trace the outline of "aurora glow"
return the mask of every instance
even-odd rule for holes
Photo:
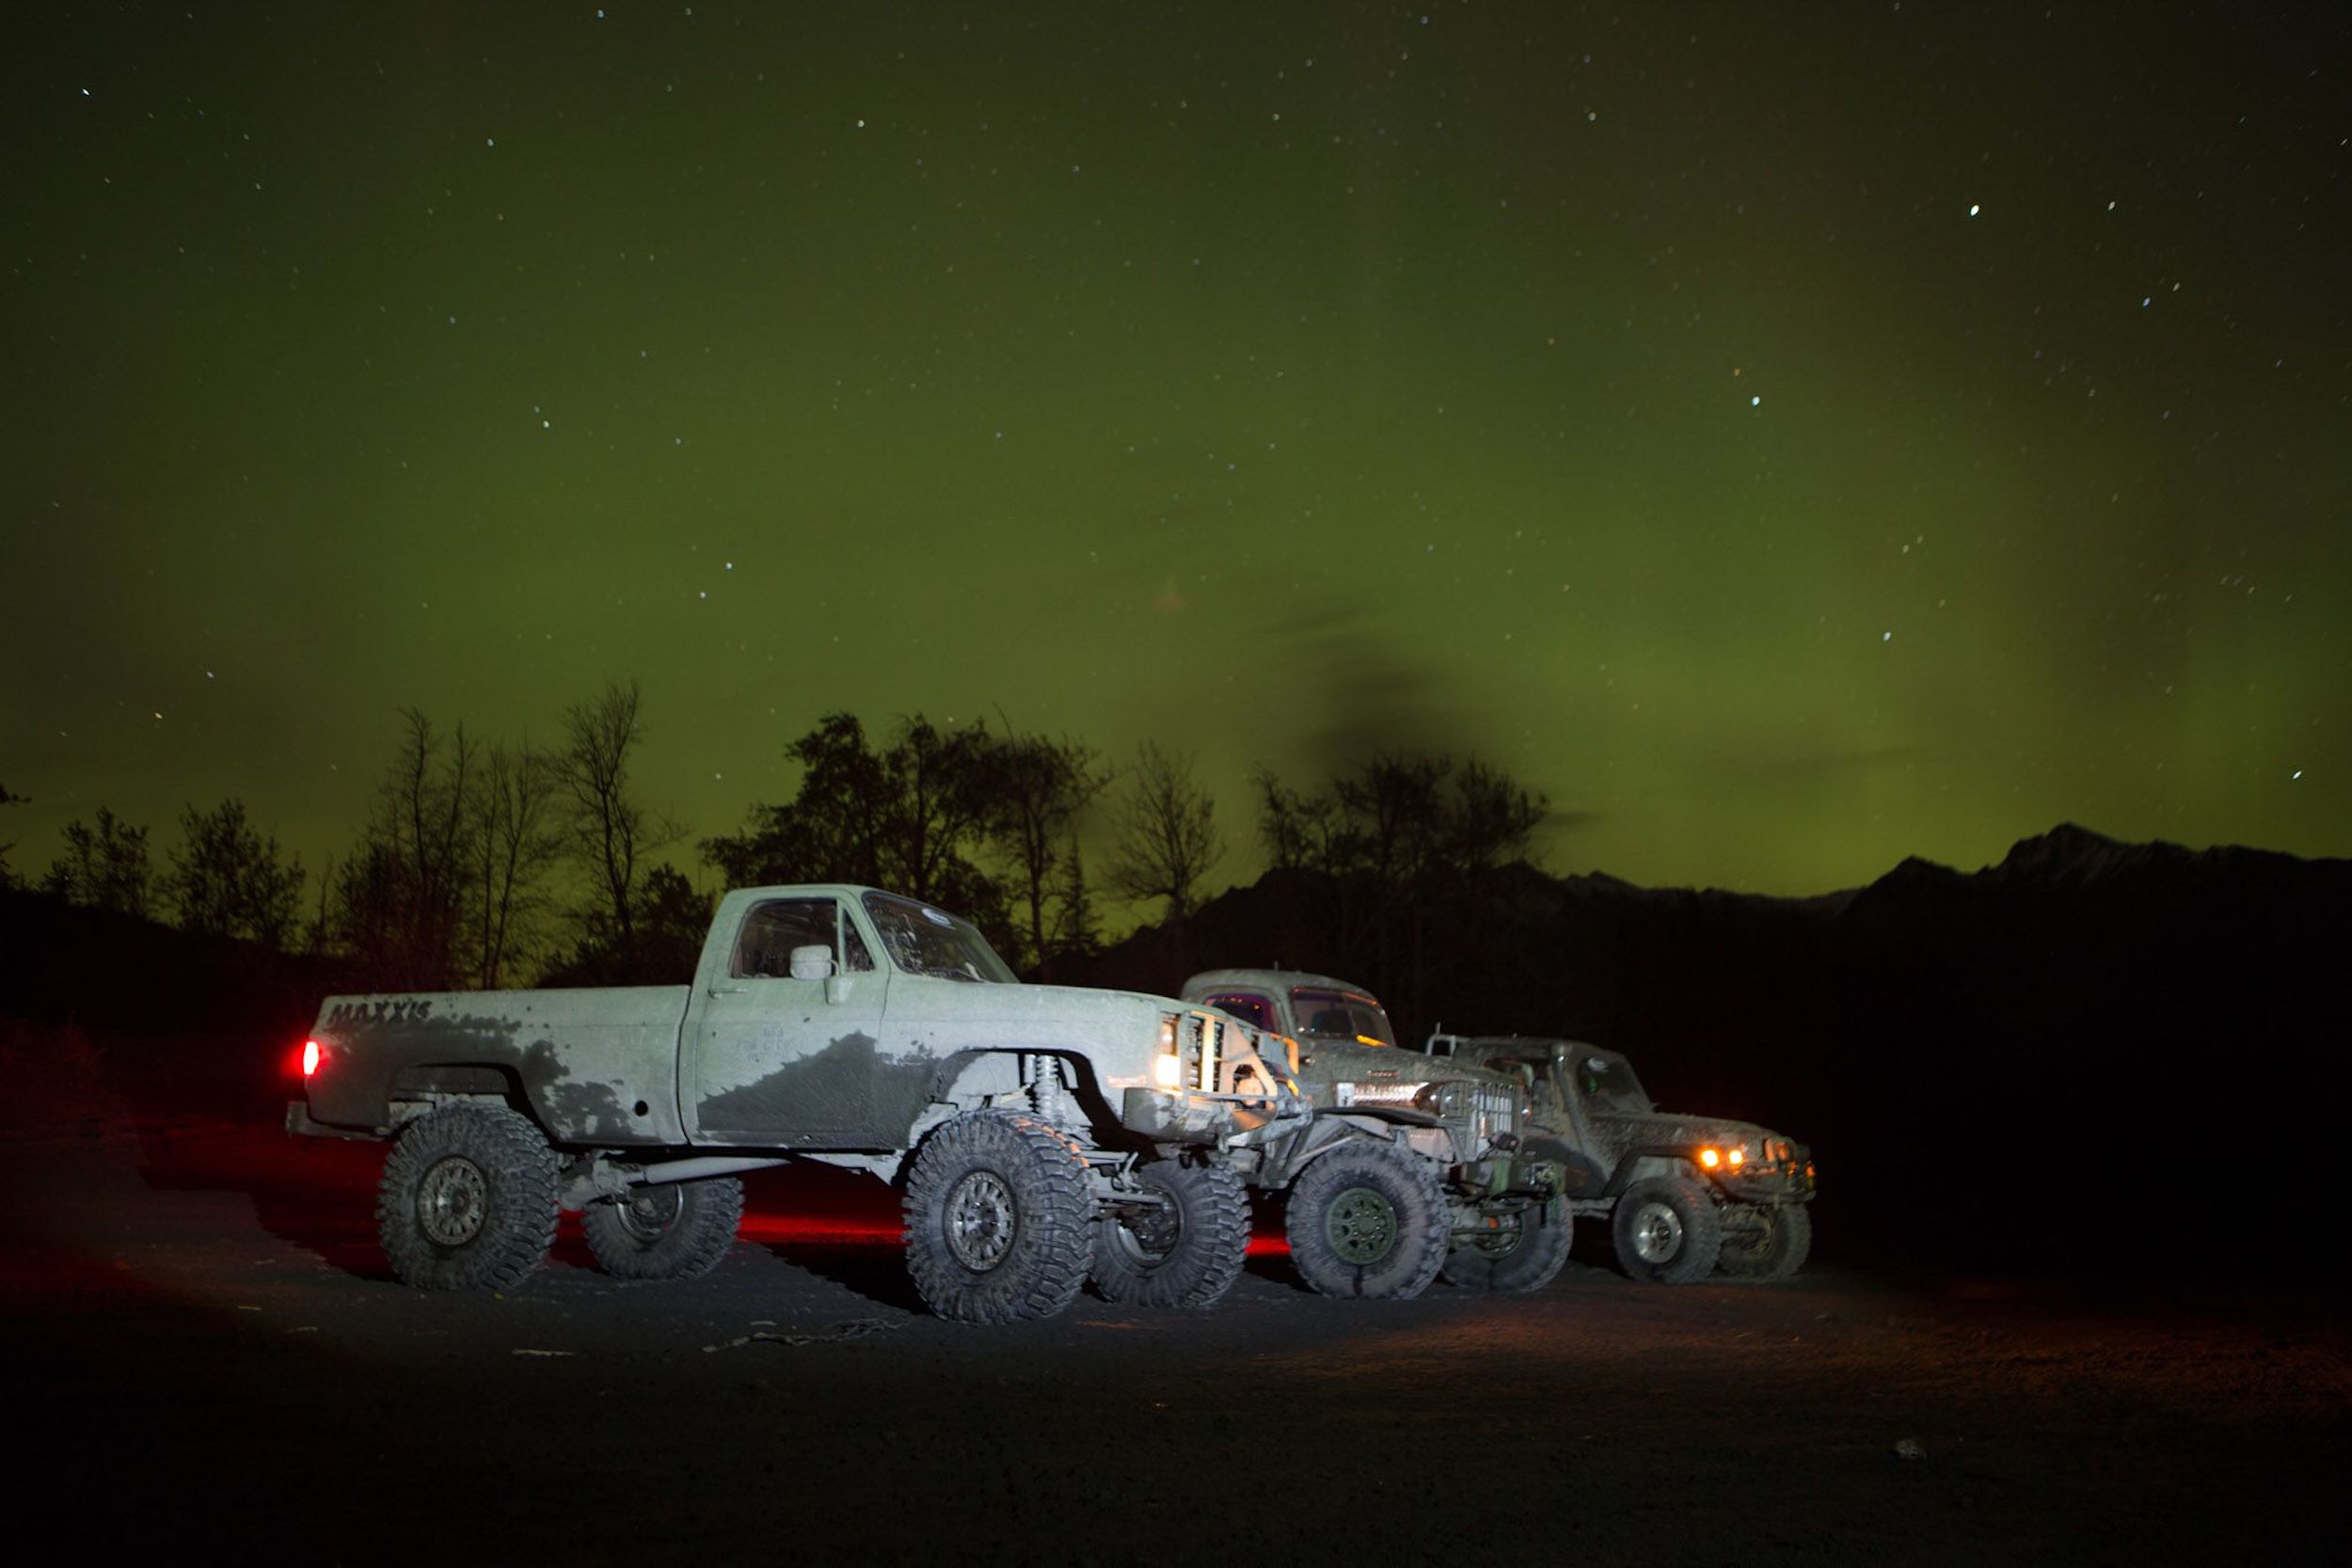
[[[47,865],[63,822],[104,805],[168,838],[182,808],[236,795],[311,866],[350,842],[408,705],[491,737],[553,739],[564,706],[630,675],[645,689],[644,793],[706,835],[790,789],[782,749],[828,710],[1012,720],[1124,756],[1144,737],[1197,753],[1233,846],[1218,882],[1255,872],[1246,777],[1261,762],[1307,778],[1369,743],[1476,752],[1551,796],[1550,868],[1797,894],[1855,883],[1915,853],[1970,868],[2065,818],[2115,836],[2352,853],[2352,493],[2343,8],[2258,21],[2169,6],[2023,11],[1940,7],[745,7],[697,5],[51,10],[23,40],[9,145],[9,542],[0,578],[0,783],[32,800],[0,822],[20,876]]]

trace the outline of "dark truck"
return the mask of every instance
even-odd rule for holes
[[[1369,991],[1332,977],[1280,970],[1224,969],[1195,974],[1181,989],[1186,1001],[1217,1008],[1282,1041],[1286,1063],[1314,1109],[1305,1124],[1287,1123],[1236,1154],[1236,1164],[1252,1188],[1286,1195],[1286,1233],[1294,1264],[1310,1287],[1326,1295],[1406,1298],[1420,1294],[1440,1272],[1455,1285],[1496,1291],[1533,1291],[1554,1279],[1569,1253],[1571,1218],[1558,1164],[1528,1149],[1519,1137],[1528,1104],[1518,1078],[1464,1062],[1439,1064],[1421,1053],[1398,1048],[1388,1014]]]
[[[1620,1265],[1632,1279],[1654,1283],[1685,1283],[1719,1271],[1732,1276],[1784,1278],[1799,1270],[1810,1251],[1815,1175],[1810,1148],[1769,1129],[1724,1118],[1658,1111],[1623,1053],[1564,1039],[1438,1035],[1425,1047],[1434,1058],[1513,1073],[1532,1096],[1525,1146],[1562,1164],[1574,1212],[1608,1219]]]
[[[628,1280],[685,1279],[710,1270],[732,1246],[744,1203],[740,1174],[801,1158],[865,1171],[901,1187],[909,1269],[924,1301],[943,1318],[992,1323],[1059,1313],[1091,1275],[1107,1296],[1153,1305],[1203,1307],[1221,1297],[1241,1273],[1249,1227],[1235,1154],[1306,1120],[1305,1107],[1259,1055],[1256,1032],[1215,1011],[1147,995],[1020,984],[971,924],[924,903],[866,887],[793,886],[736,890],[721,899],[691,986],[329,997],[304,1049],[304,1098],[287,1108],[292,1132],[390,1140],[376,1207],[381,1243],[397,1276],[417,1288],[514,1288],[540,1266],[564,1209],[580,1210],[586,1243],[601,1267]]]

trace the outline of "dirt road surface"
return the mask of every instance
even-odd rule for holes
[[[384,1563],[1098,1562],[2280,1563],[2345,1560],[2348,1368],[2345,1315],[2318,1290],[1877,1277],[1847,1260],[1780,1286],[1634,1287],[1588,1238],[1560,1282],[1532,1296],[1484,1296],[1439,1285],[1416,1303],[1345,1304],[1304,1292],[1276,1244],[1262,1245],[1233,1296],[1206,1314],[1142,1313],[1086,1298],[1064,1318],[993,1329],[928,1319],[905,1282],[884,1188],[834,1173],[758,1179],[744,1243],[715,1275],[691,1284],[621,1286],[595,1272],[570,1221],[548,1266],[513,1296],[422,1295],[390,1280],[372,1238],[375,1147],[289,1139],[268,1126],[94,1124],[9,1143],[7,1245],[0,1247],[14,1517],[60,1520],[116,1556],[149,1550],[194,1560]],[[2183,1255],[2183,1277],[2213,1280],[2228,1260]]]

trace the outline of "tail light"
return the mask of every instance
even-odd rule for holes
[[[301,1054],[301,1074],[307,1080],[315,1075],[323,1060],[324,1051],[317,1038],[307,1038],[303,1045]]]

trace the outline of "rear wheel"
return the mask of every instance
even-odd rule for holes
[[[1451,1228],[1441,1189],[1434,1167],[1392,1143],[1355,1138],[1313,1161],[1291,1189],[1286,1228],[1294,1266],[1312,1290],[1329,1296],[1408,1299],[1424,1291],[1444,1261]]]
[[[1721,1219],[1712,1198],[1692,1181],[1671,1178],[1654,1178],[1633,1183],[1618,1200],[1611,1222],[1619,1265],[1631,1278],[1648,1283],[1679,1284],[1701,1278],[1714,1268],[1722,1243]]]
[[[431,1290],[515,1289],[538,1268],[553,1243],[558,1215],[558,1161],[534,1123],[507,1106],[460,1101],[441,1106],[409,1122],[391,1148],[379,1186],[377,1212],[380,1243],[396,1276],[412,1287]]]
[[[1802,1205],[1744,1205],[1726,1212],[1719,1268],[1724,1275],[1739,1277],[1776,1279],[1792,1276],[1806,1261],[1813,1238],[1809,1211]]]
[[[621,1196],[593,1203],[581,1212],[582,1236],[600,1267],[618,1278],[642,1281],[691,1279],[707,1274],[727,1256],[737,1236],[744,1205],[743,1187],[735,1177],[692,1181],[639,1184]]]
[[[1530,1204],[1514,1213],[1490,1217],[1496,1226],[1453,1246],[1443,1264],[1444,1278],[1458,1287],[1497,1291],[1531,1291],[1548,1285],[1559,1275],[1570,1252],[1572,1222],[1565,1196],[1555,1196],[1539,1204]]]
[[[1107,1300],[1156,1307],[1200,1308],[1213,1306],[1228,1292],[1243,1270],[1248,1237],[1248,1208],[1240,1177],[1223,1163],[1163,1160],[1138,1168],[1136,1179],[1158,1202],[1104,1213],[1094,1223],[1091,1277]]]
[[[1092,1216],[1082,1157],[1067,1138],[1033,1117],[994,1110],[967,1113],[942,1124],[926,1138],[914,1160],[902,1207],[908,1266],[919,1294],[936,1315],[955,1321],[991,1323],[1054,1316],[1068,1307],[1087,1277]]]

